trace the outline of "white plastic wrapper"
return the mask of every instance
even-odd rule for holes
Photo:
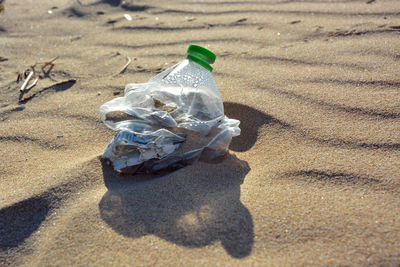
[[[125,96],[116,98],[102,105],[99,109],[102,121],[110,128],[118,132],[106,149],[102,158],[111,161],[115,170],[124,172],[130,168],[130,171],[152,173],[170,169],[176,169],[190,164],[199,159],[210,160],[225,154],[233,136],[240,135],[239,121],[225,117],[222,100],[211,72],[202,66],[191,60],[186,59],[150,79],[147,83],[137,84],[128,84],[125,88]]]

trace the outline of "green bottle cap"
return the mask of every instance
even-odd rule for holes
[[[215,62],[216,56],[214,53],[207,49],[198,45],[190,44],[187,50],[187,59],[192,60],[197,63],[201,65],[207,69],[211,72],[214,69],[209,65]]]

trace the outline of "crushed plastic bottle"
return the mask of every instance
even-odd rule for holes
[[[103,122],[117,133],[108,145],[102,157],[112,163],[114,170],[124,172],[141,172],[150,173],[181,168],[198,160],[208,161],[224,155],[227,151],[232,138],[240,134],[239,121],[225,116],[222,99],[212,74],[212,68],[210,64],[214,63],[216,57],[214,53],[200,46],[190,45],[187,50],[187,58],[153,77],[147,83],[127,84],[125,88],[125,96],[116,98],[102,105],[99,110]]]

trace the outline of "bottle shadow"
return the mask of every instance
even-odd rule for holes
[[[286,129],[291,127],[291,126],[269,115],[248,106],[243,104],[230,102],[224,102],[224,112],[229,118],[233,118],[239,120],[240,124],[241,133],[238,137],[233,138],[229,148],[234,151],[241,152],[247,151],[253,147],[257,140],[259,128],[265,125],[276,126]]]
[[[202,247],[220,241],[225,250],[233,257],[240,258],[247,256],[251,253],[253,242],[253,224],[250,212],[240,201],[240,186],[250,169],[247,162],[240,160],[234,155],[228,154],[223,162],[216,164],[201,162],[191,165],[179,170],[157,178],[141,175],[129,176],[117,174],[106,163],[102,161],[104,180],[105,184],[108,189],[99,204],[101,218],[118,233],[127,237],[136,238],[151,234],[173,243],[188,247]]]

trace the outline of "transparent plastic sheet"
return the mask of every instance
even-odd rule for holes
[[[112,162],[115,171],[135,173],[136,172],[152,173],[180,168],[193,163],[197,160],[212,160],[225,154],[233,137],[240,134],[239,121],[224,116],[222,99],[210,72],[199,65],[188,60],[184,60],[152,78],[147,83],[137,84],[128,84],[125,88],[125,96],[116,98],[102,105],[99,109],[102,121],[110,128],[118,132],[108,145],[102,157]]]

